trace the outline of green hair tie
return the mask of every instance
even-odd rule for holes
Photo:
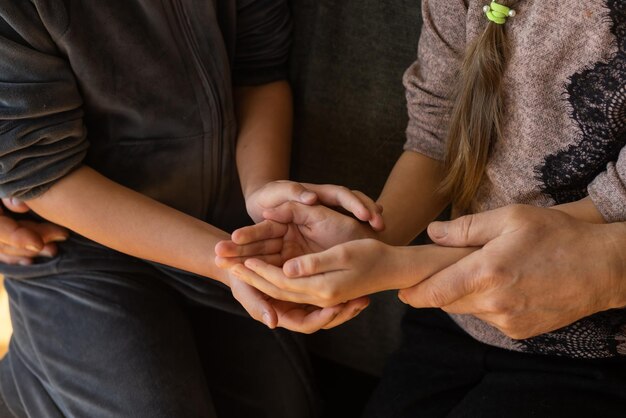
[[[500,25],[505,24],[508,17],[514,17],[516,13],[515,10],[509,8],[494,1],[492,1],[490,5],[483,6],[483,10],[485,13],[487,18],[491,21],[495,23]]]

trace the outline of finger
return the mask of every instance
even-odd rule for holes
[[[247,268],[243,265],[239,264],[232,267],[230,271],[234,276],[259,290],[263,293],[275,299],[285,301],[304,304],[313,304],[312,298],[308,295],[295,293],[282,289],[278,287],[253,271]]]
[[[275,308],[278,313],[278,326],[298,332],[310,334],[323,328],[334,321],[341,311],[342,306],[337,306],[325,308],[321,308],[309,305],[307,306],[300,306],[291,304],[281,301],[276,301]]]
[[[217,267],[224,269],[229,269],[233,267],[238,264],[243,264],[249,258],[245,257],[225,257],[225,258],[217,256],[215,259],[215,263]],[[271,265],[279,267],[284,264],[284,260],[283,256],[279,253],[275,254],[269,255],[258,255],[254,257],[262,261]]]
[[[239,280],[233,279],[235,280],[231,280],[231,290],[235,299],[239,301],[253,319],[263,323],[272,329],[276,327],[278,323],[278,319],[277,314],[270,302],[267,300],[267,296],[258,291],[258,290]]]
[[[335,318],[335,319],[323,327],[323,329],[330,329],[338,326],[354,318],[360,314],[364,310],[368,307],[369,303],[369,297],[365,296],[360,298],[349,301],[345,303],[343,308]]]
[[[30,210],[28,206],[23,202],[19,199],[15,198],[3,198],[2,201],[5,207],[11,211],[13,212],[20,213],[24,213],[29,211]]]
[[[39,234],[28,227],[21,226],[18,222],[7,216],[0,216],[0,243],[17,248],[27,249],[35,253],[40,251],[44,248],[44,243]]]
[[[436,307],[440,308],[451,305],[459,300],[468,296],[478,290],[479,283],[479,272],[480,260],[476,255],[480,250],[473,253],[465,258],[412,287],[400,290],[398,296],[405,303],[413,307],[418,308]]]
[[[254,225],[248,226],[234,231],[231,237],[232,241],[236,244],[241,245],[249,244],[253,242],[277,238],[283,237],[286,234],[288,226],[271,220],[266,220]]]
[[[263,215],[268,221],[277,224],[272,227],[275,229],[273,235],[280,236],[280,232],[286,233],[287,224],[305,225],[317,222],[325,217],[329,210],[327,207],[325,213],[323,213],[325,208],[321,206],[310,206],[295,202],[288,202],[270,209],[264,210]],[[283,228],[279,227],[283,224]]]
[[[22,266],[30,265],[33,263],[32,258],[28,257],[23,257],[8,255],[4,254],[0,252],[0,263],[12,265],[24,265]]]
[[[215,251],[216,255],[223,257],[249,257],[259,255],[267,255],[279,253],[281,252],[283,245],[283,240],[277,238],[275,239],[271,239],[259,241],[255,241],[249,244],[239,245],[231,241],[222,241],[216,244]]]
[[[344,186],[332,185],[319,185],[303,183],[309,189],[313,191],[317,194],[319,202],[327,206],[334,206],[343,208],[351,213],[360,220],[365,221],[369,221],[378,213],[378,208],[375,203],[368,197],[362,193],[356,194],[352,191]],[[361,199],[372,203],[369,207]]]
[[[58,225],[47,222],[38,222],[26,220],[22,221],[18,221],[18,224],[23,227],[27,228],[38,234],[44,243],[60,242],[68,240],[69,234],[68,230]]]
[[[428,227],[428,234],[434,242],[441,245],[461,247],[470,246],[482,246],[504,233],[510,225],[509,208],[501,208],[496,210],[463,216],[452,221],[444,222],[433,222]]]
[[[317,201],[318,197],[316,193],[298,182],[286,181],[275,181],[266,187],[259,199],[258,204],[264,208],[270,208],[275,207],[287,201],[295,201],[309,205],[313,204]]]
[[[279,289],[294,294],[305,295],[311,297],[307,300],[312,300],[313,295],[324,294],[322,287],[327,287],[323,284],[333,283],[333,279],[322,274],[316,274],[309,276],[294,278],[286,276],[282,268],[271,265],[255,258],[250,258],[243,263],[246,267]],[[314,303],[315,305],[322,306],[318,303]]]
[[[309,254],[293,258],[285,262],[283,269],[285,276],[292,278],[298,278],[324,274],[343,269],[345,268],[345,264],[342,244],[321,252]]]
[[[382,206],[378,204],[366,195],[358,190],[351,191],[360,199],[363,204],[368,210],[370,214],[370,217],[368,221],[371,227],[376,231],[381,231],[385,229],[384,220],[382,214]]]

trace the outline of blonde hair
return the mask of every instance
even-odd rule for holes
[[[508,42],[504,25],[488,22],[483,33],[467,47],[466,54],[461,68],[448,135],[445,162],[446,174],[441,186],[441,192],[451,198],[456,210],[463,211],[469,209],[483,177],[491,149],[494,143],[502,138],[503,102],[503,90],[502,81],[508,53]],[[499,1],[508,7],[511,1]]]

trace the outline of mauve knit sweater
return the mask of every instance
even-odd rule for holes
[[[504,76],[505,96],[505,118],[502,140],[494,145],[483,181],[472,203],[476,211],[483,211],[515,203],[546,206],[575,201],[589,196],[608,223],[626,220],[626,0],[520,0],[514,5],[517,15],[507,20],[506,28],[511,50]],[[407,71],[404,78],[410,118],[405,148],[441,160],[445,151],[445,141],[452,105],[451,94],[466,46],[483,31],[487,22],[483,10],[486,0],[423,0],[423,25],[417,60]],[[626,354],[626,309],[616,309],[595,314],[559,330],[526,340],[512,340],[489,325],[470,315],[452,315],[453,319],[473,337],[488,344],[520,351],[584,358],[602,358]]]

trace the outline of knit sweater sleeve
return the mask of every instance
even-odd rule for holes
[[[621,150],[617,161],[608,163],[607,169],[596,177],[588,187],[589,195],[596,207],[607,222],[622,222],[626,221],[626,147]]]
[[[405,85],[409,119],[407,138],[404,149],[417,152],[438,160],[443,160],[450,116],[453,104],[452,96],[455,83],[465,50],[467,7],[464,0],[443,1],[437,0],[423,0],[422,10],[423,16],[423,25],[418,47],[418,57],[405,73],[403,80]]]
[[[69,64],[58,51],[49,33],[39,17],[38,11],[32,3],[27,1],[2,2],[0,9],[0,197],[18,197],[24,199],[36,197],[45,191],[57,180],[81,164],[86,154],[87,145],[86,134],[82,118],[82,100]]]

